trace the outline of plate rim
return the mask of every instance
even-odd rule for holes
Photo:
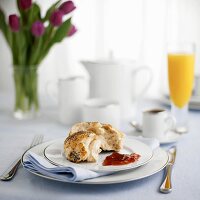
[[[121,169],[113,169],[107,170],[101,169],[103,170],[99,169],[101,170],[97,169],[99,170],[88,169],[96,172],[118,172],[122,171],[127,170],[135,169],[144,165],[151,161],[151,160],[153,157],[154,153],[153,151],[149,146],[142,142],[134,138],[125,137],[127,138],[125,139],[134,140],[140,143],[141,143],[147,147],[148,147],[151,152],[150,152],[151,154],[149,158],[147,160],[140,164],[136,164],[133,166],[130,165]],[[64,138],[60,138],[55,140],[51,141],[53,142],[51,143],[45,147],[43,151],[43,155],[47,161],[56,166],[60,166],[67,167],[63,165],[61,165],[49,159],[46,155],[46,153],[45,153],[47,148],[53,144],[54,144],[53,141],[55,142],[57,140],[57,141],[62,139]]]
[[[93,179],[89,179],[77,182],[75,182],[64,180],[57,179],[49,176],[44,175],[40,173],[34,172],[26,168],[25,169],[24,162],[24,158],[27,152],[32,149],[38,146],[44,145],[50,143],[50,141],[40,144],[35,146],[30,149],[29,149],[23,154],[21,159],[21,163],[24,169],[28,171],[28,172],[32,174],[48,180],[55,181],[57,181],[65,183],[82,184],[95,185],[99,185],[116,184],[123,183],[127,182],[134,181],[146,178],[147,177],[151,176],[157,173],[163,169],[165,168],[169,161],[169,156],[167,152],[163,149],[160,147],[156,148],[160,151],[164,151],[167,157],[167,158],[164,164],[156,170],[146,175],[136,178],[132,178],[124,179],[116,181],[106,181],[98,182],[92,181]],[[99,179],[97,178],[99,177],[95,178],[94,179]],[[45,145],[44,148],[46,147]]]

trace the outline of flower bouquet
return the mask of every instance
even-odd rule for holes
[[[54,3],[46,12],[45,16],[41,16],[41,13],[39,5],[31,0],[17,0],[16,2],[18,7],[19,15],[15,14],[9,15],[8,21],[3,11],[0,7],[0,28],[12,52],[13,74],[15,86],[15,112],[14,116],[20,119],[34,116],[37,112],[39,108],[37,85],[38,78],[37,77],[38,66],[48,53],[54,44],[61,42],[64,39],[73,35],[77,31],[75,26],[71,23],[71,19],[68,14],[72,12],[76,7],[72,1],[67,1],[61,4],[60,0]]]

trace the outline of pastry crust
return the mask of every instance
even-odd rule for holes
[[[66,138],[66,139],[64,142],[64,151],[67,159],[73,162],[77,163],[82,161],[95,162],[101,150],[99,140],[98,142],[97,137],[93,132],[85,131],[79,131],[72,135]]]
[[[122,149],[124,134],[111,126],[110,124],[104,124],[97,122],[83,122],[75,124],[73,127],[72,127],[70,132],[69,135],[73,135],[75,133],[79,131],[90,131],[94,133],[99,136],[100,136],[99,139],[100,139],[102,143],[101,148],[105,151],[109,151],[111,150],[118,151],[121,149]]]
[[[100,135],[102,131],[101,129],[102,125],[101,123],[97,122],[82,122],[78,123],[73,126],[72,127],[70,131],[69,135],[71,135],[77,132],[82,131],[89,131],[93,132],[98,135]]]
[[[93,162],[97,161],[98,157],[98,155],[102,150],[107,151],[117,151],[121,150],[123,146],[123,142],[124,134],[111,126],[110,124],[102,124],[98,122],[82,122],[74,125],[71,129],[69,135],[66,139],[64,143],[64,148],[65,154],[67,159],[73,162],[79,162],[84,161]]]

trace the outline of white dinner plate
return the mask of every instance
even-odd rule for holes
[[[141,179],[152,175],[160,171],[167,165],[168,161],[168,156],[167,152],[160,148],[157,148],[154,152],[153,156],[150,162],[146,163],[148,164],[142,166],[135,169],[127,170],[118,172],[110,175],[86,180],[79,182],[73,182],[71,183],[82,184],[113,184],[127,182]],[[23,155],[22,160],[22,165],[24,164],[25,158],[29,152],[33,152],[40,156],[43,156],[44,149],[52,142],[47,142],[42,144],[41,144],[34,147],[29,150]],[[68,182],[66,181],[62,181],[58,179],[50,177],[51,176],[46,176],[42,174],[31,171],[25,168],[27,170],[33,174],[41,177],[55,181]]]
[[[61,139],[52,141],[52,143],[45,148],[44,153],[45,158],[50,162],[55,165],[68,167],[69,166],[74,167],[72,166],[77,166],[91,170],[99,172],[113,172],[130,169],[136,168],[145,164],[150,161],[153,155],[152,149],[150,147],[143,143],[139,141],[134,139],[126,138],[124,142],[123,149],[119,151],[121,152],[119,153],[126,154],[136,153],[141,156],[138,161],[129,164],[117,166],[103,166],[102,164],[106,157],[112,154],[112,152],[101,152],[99,155],[98,161],[94,163],[83,162],[79,163],[74,163],[67,160],[64,154],[64,149],[63,149],[65,137]]]

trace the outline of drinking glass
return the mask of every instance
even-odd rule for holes
[[[193,85],[194,75],[195,50],[195,45],[192,43],[178,43],[174,44],[169,44],[168,47],[168,73],[169,87],[171,103],[171,110],[172,114],[176,117],[177,123],[176,127],[176,131],[181,132],[187,132],[188,130],[188,103],[191,97]]]

